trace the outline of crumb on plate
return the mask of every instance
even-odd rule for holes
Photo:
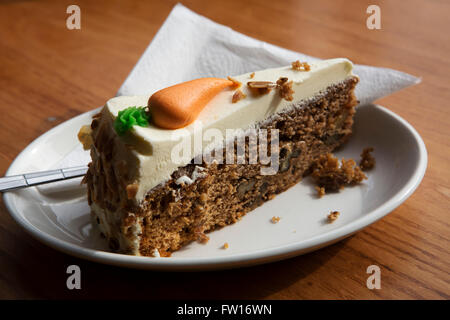
[[[326,192],[333,191],[338,191],[348,185],[355,185],[361,183],[367,177],[353,159],[346,160],[342,159],[340,164],[338,159],[329,153],[326,155],[322,155],[312,164],[312,177],[318,187],[323,188]]]
[[[330,213],[327,218],[328,222],[328,223],[332,223],[336,220],[337,220],[340,214],[340,212],[338,211],[334,211],[330,212]]]
[[[324,187],[315,186],[315,188],[317,192],[317,196],[320,198],[321,198],[326,194],[325,189]]]
[[[373,147],[369,147],[364,149],[360,156],[361,156],[360,166],[363,171],[364,169],[364,171],[372,169],[375,165],[376,162],[375,159],[371,153],[372,151],[373,153],[374,149]]]
[[[279,217],[274,216],[271,218],[271,222],[274,224],[278,223],[279,222],[281,218]]]

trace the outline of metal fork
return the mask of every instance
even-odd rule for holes
[[[0,177],[0,192],[10,191],[16,189],[23,188],[59,181],[80,177],[85,175],[87,171],[88,167],[86,166],[78,166],[80,167],[75,167],[60,169],[30,173],[19,175]]]

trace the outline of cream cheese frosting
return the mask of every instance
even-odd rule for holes
[[[211,142],[206,139],[193,142],[194,137],[208,129],[214,129],[220,131],[225,138],[227,129],[246,129],[263,120],[290,107],[293,103],[312,98],[331,85],[341,82],[353,75],[352,71],[353,65],[349,60],[342,58],[333,59],[310,63],[311,71],[298,71],[289,66],[258,71],[251,78],[250,73],[232,77],[243,84],[240,89],[247,97],[235,103],[232,103],[233,89],[226,89],[220,93],[207,104],[194,122],[184,128],[172,130],[163,129],[151,124],[147,127],[134,126],[125,138],[127,144],[136,145],[130,151],[138,164],[138,175],[135,182],[139,185],[135,201],[141,201],[150,189],[168,180],[174,171],[190,162],[193,157],[184,157],[173,162],[172,153],[181,140],[191,141],[192,155],[197,155],[196,151],[199,147],[204,150],[211,146]],[[269,81],[276,82],[281,76],[293,81],[293,101],[287,101],[281,98],[276,89],[267,94],[254,96],[245,83],[251,81]],[[110,99],[106,104],[103,111],[109,113],[113,120],[117,116],[119,111],[131,106],[146,106],[150,95],[142,96],[121,96]]]

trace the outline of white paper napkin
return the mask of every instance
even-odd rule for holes
[[[221,25],[193,12],[180,4],[177,4],[119,90],[117,95],[144,95],[177,83],[201,77],[226,77],[273,67],[288,65],[295,60],[312,61],[319,59],[296,52],[284,49],[249,37],[235,31],[228,27]],[[405,73],[390,69],[356,65],[353,72],[361,78],[356,90],[356,94],[362,105],[366,104],[406,87],[419,83],[420,79]]]
[[[163,88],[177,83],[202,77],[223,77],[245,73],[273,67],[288,65],[294,60],[309,61],[314,61],[319,59],[296,52],[284,49],[249,37],[235,31],[228,27],[221,25],[193,12],[180,4],[176,4],[172,11],[119,90],[117,95],[142,95],[149,94]],[[390,69],[359,65],[355,65],[354,72],[361,78],[356,90],[356,95],[361,104],[366,104],[406,87],[419,83],[420,79],[405,73]],[[89,154],[78,147],[65,157],[57,167],[66,167],[85,164],[89,161]]]

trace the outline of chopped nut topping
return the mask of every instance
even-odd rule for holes
[[[247,85],[251,90],[251,92],[255,95],[261,95],[268,94],[271,90],[272,88],[276,88],[276,84],[270,81],[249,81],[248,83],[247,81]]]
[[[281,77],[277,82],[278,87],[279,91],[280,97],[288,101],[292,101],[293,99],[294,90],[292,89],[293,81],[289,81],[288,83],[288,78],[284,77]]]
[[[247,81],[247,86],[253,89],[270,89],[278,87],[276,86],[278,85],[270,81],[249,81],[248,83]]]
[[[337,220],[340,214],[340,212],[338,211],[333,211],[328,215],[327,219],[328,217],[328,223],[332,223],[336,220]]]
[[[93,139],[91,134],[92,132],[91,126],[87,125],[85,125],[81,127],[78,133],[78,138],[81,143],[82,143],[84,151],[85,150],[89,150],[93,144]]]
[[[247,86],[256,94],[264,94],[269,93],[271,89],[275,88],[279,89],[280,97],[288,101],[294,100],[294,91],[292,88],[293,81],[288,82],[288,78],[282,77],[275,82],[269,81],[251,81],[247,82]]]
[[[232,99],[232,103],[235,103],[247,97],[246,96],[239,88],[233,95]]]
[[[306,62],[301,62],[298,60],[294,62],[292,62],[292,69],[296,70],[297,71],[310,71],[310,65]]]
[[[279,217],[273,216],[271,220],[272,223],[275,224],[279,222],[281,218]]]
[[[223,247],[221,248],[226,249],[230,248],[229,247],[229,244],[228,243],[224,243]]]
[[[374,167],[376,162],[375,159],[370,153],[374,151],[374,149],[373,147],[369,147],[364,149],[360,156],[361,156],[360,166],[363,171],[369,170],[373,168]]]
[[[249,77],[252,79],[254,78],[255,74],[255,72],[252,72]]]
[[[251,89],[253,93],[263,95],[261,94],[266,94],[270,92],[270,90],[274,88],[278,88],[279,90],[280,97],[288,101],[293,101],[293,96],[294,90],[292,89],[293,81],[288,82],[288,78],[282,76],[276,83],[269,81],[251,81],[247,82],[247,86]]]
[[[130,184],[126,186],[127,197],[128,199],[132,199],[136,196],[138,189],[138,185],[136,184]]]
[[[242,83],[235,79],[229,76],[228,75],[227,79],[233,82],[233,86],[234,88],[238,88],[241,87]]]

